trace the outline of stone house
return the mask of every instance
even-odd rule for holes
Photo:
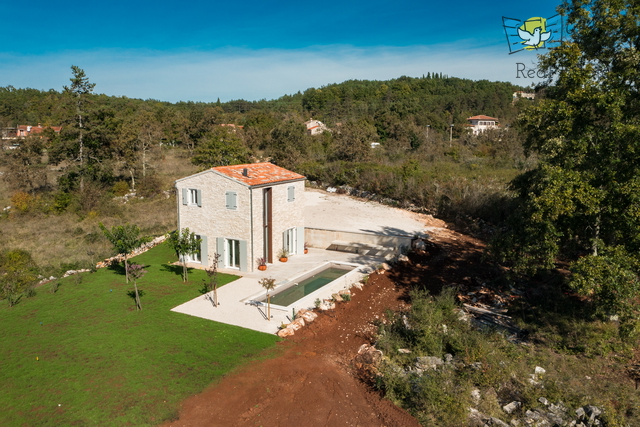
[[[328,127],[325,124],[318,120],[311,119],[303,123],[306,125],[307,129],[307,134],[312,136],[316,135],[321,134],[325,131],[329,131]]]
[[[255,271],[258,257],[263,257],[271,264],[281,249],[285,249],[292,255],[304,253],[304,176],[269,163],[250,164],[215,167],[176,181],[178,217],[178,229],[188,228],[202,239],[201,250],[189,257],[188,261],[208,266],[211,262],[209,254],[220,254],[219,266],[246,272]]]

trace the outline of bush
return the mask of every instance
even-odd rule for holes
[[[116,182],[113,186],[111,190],[115,196],[121,197],[129,193],[130,189],[129,186],[126,181],[121,180],[121,181]]]
[[[162,191],[162,184],[159,178],[155,175],[148,175],[148,176],[139,181],[137,192],[138,195],[147,198],[160,194]]]
[[[12,205],[15,210],[21,213],[25,213],[32,209],[35,203],[35,198],[29,194],[24,192],[19,191],[13,194],[10,199]]]

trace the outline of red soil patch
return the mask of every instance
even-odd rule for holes
[[[387,400],[369,384],[358,379],[352,363],[360,345],[371,342],[377,329],[374,323],[382,319],[387,309],[396,310],[408,308],[409,290],[418,286],[436,292],[445,284],[479,281],[487,271],[477,270],[483,246],[480,242],[444,228],[437,236],[433,236],[434,243],[422,257],[412,257],[411,261],[383,274],[373,274],[368,284],[360,291],[354,288],[351,302],[339,303],[335,310],[320,313],[315,321],[281,343],[282,355],[276,358],[256,363],[226,377],[219,383],[202,393],[185,400],[178,419],[163,426],[278,426],[289,425],[312,426],[419,426],[413,417]]]

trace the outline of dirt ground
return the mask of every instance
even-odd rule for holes
[[[429,216],[412,214],[430,228],[431,242],[425,254],[420,257],[413,256],[410,261],[382,274],[373,274],[362,291],[355,290],[351,301],[338,304],[335,310],[321,312],[316,320],[279,344],[282,351],[279,357],[256,363],[231,374],[204,392],[188,399],[183,403],[178,420],[167,423],[164,426],[281,426],[285,425],[314,426],[418,426],[417,420],[387,400],[369,384],[358,379],[353,367],[353,360],[361,344],[372,343],[376,329],[375,323],[381,319],[387,309],[395,310],[407,308],[409,290],[416,286],[436,292],[445,284],[474,282],[481,281],[487,272],[483,271],[480,259],[484,245],[479,241],[446,228],[444,223]]]

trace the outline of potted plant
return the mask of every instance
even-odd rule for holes
[[[282,262],[287,262],[289,253],[288,250],[283,248],[278,253],[279,260]]]
[[[258,257],[260,258],[257,258],[258,270],[263,271],[265,271],[267,268],[266,262],[266,258],[262,257]]]
[[[308,252],[308,244],[306,241],[304,244],[304,254],[307,254]]]

